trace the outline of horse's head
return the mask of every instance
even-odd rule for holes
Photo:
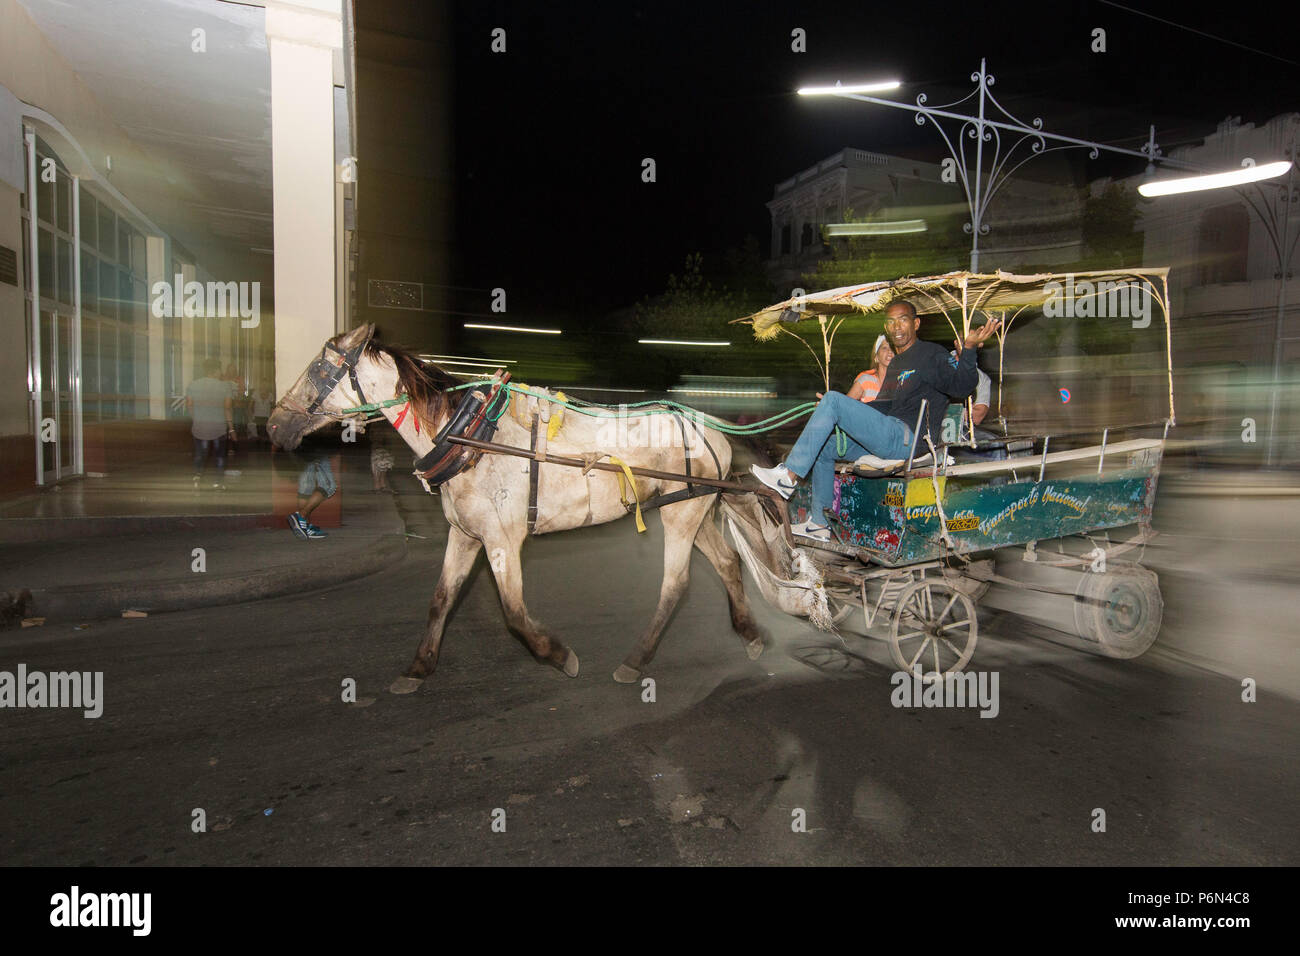
[[[328,340],[318,356],[277,403],[267,423],[269,437],[280,449],[293,450],[300,445],[304,436],[346,416],[345,411],[365,403],[356,375],[356,367],[374,333],[374,325],[367,324]]]

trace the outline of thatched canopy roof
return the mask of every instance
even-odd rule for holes
[[[1168,268],[1137,268],[1133,269],[1057,274],[1018,275],[999,271],[991,274],[955,272],[937,276],[914,277],[842,287],[792,298],[735,321],[752,325],[757,339],[769,339],[777,335],[777,323],[793,323],[823,316],[878,313],[899,299],[910,301],[919,314],[956,313],[967,321],[976,311],[1000,312],[1041,306],[1054,295],[1071,294],[1075,299],[1091,295],[1104,295],[1116,286],[1137,283],[1148,287],[1152,295],[1167,309],[1165,286]]]

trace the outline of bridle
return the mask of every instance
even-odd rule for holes
[[[314,398],[308,406],[304,407],[287,394],[276,403],[276,407],[311,417],[325,417],[337,421],[364,419],[368,413],[369,403],[356,374],[357,363],[373,335],[373,328],[365,340],[352,349],[341,350],[327,340],[320,354],[308,367],[307,380],[314,390]],[[346,375],[362,406],[342,414],[320,409],[322,406]]]
[[[475,390],[458,403],[446,423],[433,438],[432,449],[414,463],[416,472],[427,486],[441,484],[475,465],[483,453],[452,440],[466,437],[488,442],[495,432],[497,421],[509,406],[509,372],[498,372],[487,395]],[[405,394],[380,403],[369,403],[356,374],[356,367],[373,333],[373,329],[364,341],[352,349],[342,350],[327,340],[320,354],[308,367],[306,378],[314,393],[312,401],[305,407],[287,395],[279,400],[275,406],[309,417],[323,417],[336,421],[367,421],[370,412],[394,405],[407,403],[393,425],[399,427],[409,408],[409,397]],[[361,402],[359,406],[336,412],[321,409],[323,404],[346,376]],[[417,433],[420,421],[416,418]]]

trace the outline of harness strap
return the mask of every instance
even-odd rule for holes
[[[356,359],[349,358],[348,373],[350,382],[355,392],[360,399],[363,406],[369,404],[356,373]]]
[[[428,483],[441,484],[477,464],[482,455],[482,450],[473,450],[448,440],[453,437],[466,437],[489,440],[496,430],[496,418],[490,418],[488,414],[510,375],[507,371],[486,397],[480,392],[471,393],[461,404],[448,422],[434,438],[434,445],[430,452],[415,462],[415,470]]]
[[[527,514],[527,531],[529,535],[533,534],[538,513],[537,502],[538,496],[539,474],[538,442],[539,436],[539,417],[535,416],[532,421],[530,447],[534,454],[529,463],[529,496]],[[544,447],[542,451],[542,460],[544,460]],[[545,440],[543,431],[543,441]]]
[[[683,453],[684,457],[684,471],[687,477],[692,475],[689,449],[687,446],[686,434],[684,421],[680,415],[675,415],[674,418],[677,422],[682,440]],[[688,482],[686,487],[689,489],[695,487],[692,483]]]
[[[690,487],[666,494],[657,495],[641,503],[641,509],[649,510],[686,500],[715,495],[723,493],[721,489],[700,485],[691,485]]]
[[[635,505],[636,525],[639,533],[645,532],[647,529],[642,516],[642,511],[639,496],[634,478],[628,465],[617,457],[609,455],[609,461],[623,470],[617,474],[619,482],[620,498],[624,506],[631,510],[632,504],[627,499],[625,488],[625,475],[627,484],[631,486],[631,491]]]

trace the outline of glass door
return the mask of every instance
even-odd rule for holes
[[[60,313],[57,317],[56,328],[56,354],[55,358],[57,391],[56,397],[58,428],[58,472],[60,478],[80,473],[79,454],[81,430],[76,420],[79,404],[77,392],[78,378],[77,359],[79,355],[74,331],[75,319],[73,315]]]
[[[43,484],[51,483],[81,472],[81,431],[79,420],[79,371],[75,315],[42,310],[40,320],[40,355],[41,387],[37,403]]]
[[[41,482],[47,484],[58,480],[58,440],[59,436],[56,395],[54,314],[43,308],[40,313],[39,361],[41,389],[36,393],[37,429],[41,459]]]

